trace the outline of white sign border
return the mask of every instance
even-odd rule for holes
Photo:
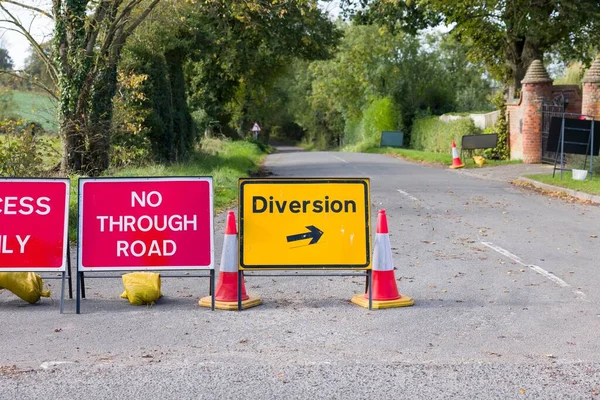
[[[67,256],[67,252],[69,243],[68,234],[69,207],[70,201],[70,179],[66,178],[0,178],[0,182],[7,182],[48,183],[61,183],[65,184],[65,200],[63,241],[62,264],[60,268],[46,267],[0,267],[0,272],[66,272],[68,263]]]
[[[215,263],[214,250],[214,188],[212,176],[183,176],[181,177],[126,177],[120,178],[116,177],[104,178],[79,178],[78,183],[78,203],[77,256],[77,272],[83,272],[122,271],[166,271],[189,270],[214,270]],[[209,183],[210,223],[210,264],[206,266],[141,266],[143,267],[119,266],[87,267],[83,266],[83,244],[81,239],[83,228],[83,206],[84,186],[86,182],[148,182],[146,181],[171,182],[192,181],[197,182],[205,181]]]

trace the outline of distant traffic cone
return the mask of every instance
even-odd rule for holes
[[[215,294],[215,308],[226,310],[238,310],[238,240],[237,229],[234,211],[229,211],[227,218],[227,223],[224,238],[220,267],[219,278]],[[261,304],[261,300],[256,297],[252,297],[247,294],[244,282],[242,278],[241,290],[242,296],[242,309],[253,307]],[[199,301],[199,305],[205,307],[211,307],[211,296],[206,296]]]
[[[456,169],[464,167],[465,165],[462,161],[458,153],[455,142],[453,139],[452,144],[452,155],[453,159],[452,164],[450,167],[452,169]]]
[[[376,235],[376,239],[374,247],[372,270],[372,308],[377,309],[410,306],[414,305],[414,300],[410,297],[401,295],[398,291],[395,278],[387,221],[385,210],[380,210],[378,216]],[[368,308],[369,302],[368,293],[355,295],[351,300],[355,304]]]

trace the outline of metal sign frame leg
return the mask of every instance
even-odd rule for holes
[[[65,284],[66,272],[64,271],[62,272],[61,287],[60,306],[60,314],[63,314],[64,306],[64,300]]]
[[[67,243],[67,258],[68,278],[69,299],[73,299],[73,294],[72,275],[71,256],[70,249],[70,245],[71,244]]]
[[[81,272],[77,272],[76,287],[76,314],[80,314],[81,296]]]
[[[239,270],[238,269],[237,286],[237,309],[238,311],[242,311],[242,292],[241,292],[243,277],[243,272]]]
[[[372,290],[372,271],[370,268],[367,272],[368,290],[368,295],[369,305],[368,309],[371,310],[372,310],[373,295]]]
[[[210,270],[209,296],[210,294],[211,298],[211,310],[214,311],[215,309],[215,272],[214,268]]]
[[[69,298],[72,299],[72,286],[71,271],[70,252],[70,248],[68,240],[67,242],[67,248],[66,252],[67,264],[67,270],[62,272],[61,277],[61,284],[60,309],[60,314],[63,314],[64,308],[65,281],[68,276],[69,284]]]

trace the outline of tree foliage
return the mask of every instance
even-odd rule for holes
[[[51,10],[45,10],[20,1],[4,0],[0,2],[0,10],[6,23],[27,38],[38,57],[45,63],[47,70],[59,93],[59,124],[64,143],[63,170],[97,174],[108,168],[111,124],[113,105],[112,100],[117,86],[117,67],[123,47],[128,38],[161,0],[51,0]],[[21,22],[12,7],[18,7],[52,19],[54,23],[53,48],[50,55],[32,36],[28,29]]]
[[[13,61],[8,52],[5,48],[0,48],[0,70],[12,70],[13,68]]]
[[[392,32],[384,27],[353,25],[345,25],[344,38],[334,59],[309,63],[296,63],[292,74],[277,85],[288,88],[288,107],[296,122],[307,131],[309,140],[323,147],[349,144],[365,141],[376,142],[380,130],[404,129],[408,141],[412,123],[416,115],[423,113],[439,114],[451,111],[469,111],[474,108],[480,110],[489,108],[486,97],[490,92],[490,82],[482,77],[481,66],[467,61],[464,46],[449,37],[442,38],[436,35],[418,37],[398,31]]]
[[[285,71],[285,67],[294,58],[317,59],[327,57],[340,35],[334,26],[316,6],[316,2],[304,0],[263,2],[257,1],[239,3],[217,0],[208,2],[162,3],[132,38],[124,53],[121,70],[150,75],[143,86],[151,112],[146,121],[155,159],[166,161],[176,161],[188,154],[200,131],[215,131],[232,136],[243,136],[251,120],[260,120],[266,132],[272,127],[286,123],[285,113],[279,106],[285,93],[273,86],[278,76]]]
[[[441,21],[452,29],[451,33],[469,48],[469,55],[472,60],[484,63],[494,78],[508,85],[513,93],[518,89],[528,67],[534,59],[542,59],[545,53],[552,49],[560,50],[564,57],[576,57],[580,59],[590,60],[598,49],[596,43],[600,37],[599,32],[600,27],[597,21],[600,5],[594,0],[565,1],[561,0],[512,0],[359,0],[363,8],[355,14],[361,20],[385,24],[410,30],[427,25],[433,26]],[[357,1],[347,0],[344,5],[350,10]]]

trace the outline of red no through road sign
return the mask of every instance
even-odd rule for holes
[[[0,179],[0,271],[65,271],[67,263],[66,257],[68,241],[67,235],[68,225],[69,179]]]
[[[116,270],[183,269],[214,269],[213,230],[213,198],[212,177],[172,177],[168,178],[82,178],[79,182],[79,254],[78,271]]]

